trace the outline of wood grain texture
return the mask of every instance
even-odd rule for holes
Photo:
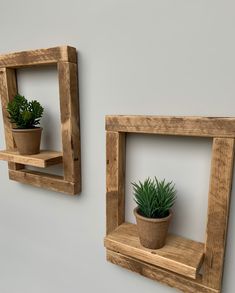
[[[195,279],[203,261],[204,251],[204,244],[197,242],[175,235],[168,235],[166,244],[163,248],[155,250],[144,248],[140,243],[136,225],[128,223],[124,223],[114,231],[105,237],[105,247],[109,250],[115,251],[120,253],[148,263],[188,277],[194,279]]]
[[[17,151],[3,150],[5,151],[0,151],[0,160],[3,160],[21,164],[33,166],[35,167],[46,168],[46,167],[62,163],[62,153],[60,152],[54,151],[42,150],[39,154],[31,155],[20,155]]]
[[[72,63],[64,62],[59,62],[58,65],[59,85],[60,95],[60,102],[62,135],[64,166],[64,177],[66,181],[75,182],[81,185],[81,166],[80,139],[79,116],[79,108],[78,85],[78,78],[77,65]]]
[[[193,293],[220,293],[220,291],[208,287],[202,284],[201,277],[202,276],[198,276],[196,280],[191,279],[174,273],[138,260],[121,254],[113,251],[107,250],[107,260],[112,263],[120,266],[134,272],[151,279],[162,283],[175,288],[182,292]]]
[[[228,137],[235,138],[235,118],[203,117],[181,117],[153,116],[120,116],[106,116],[106,130],[109,131],[123,132],[138,133],[146,133],[166,135],[194,136],[203,137]]]
[[[203,117],[172,117],[150,116],[106,116],[107,143],[106,147],[107,157],[107,180],[107,235],[105,239],[105,243],[107,250],[108,260],[146,276],[163,282],[184,292],[221,292],[221,288],[227,229],[229,213],[230,197],[233,172],[235,125],[235,118]],[[120,151],[120,138],[129,132],[132,133],[145,133],[169,135],[212,137],[213,141],[212,159],[210,185],[208,211],[207,231],[206,242],[204,246],[204,253],[205,257],[203,275],[201,276],[196,272],[200,266],[202,259],[202,243],[197,253],[193,252],[191,256],[187,257],[187,247],[194,247],[194,242],[184,248],[180,248],[180,244],[168,254],[172,263],[169,263],[168,258],[162,258],[159,264],[159,253],[151,255],[152,254],[138,246],[138,239],[134,231],[125,228],[120,234],[120,230],[127,224],[123,224],[125,211],[124,200],[124,189],[120,191],[120,186],[123,187],[125,169],[123,157]],[[177,262],[177,257],[181,257],[187,259],[186,266],[183,260]],[[196,278],[193,282],[189,279]],[[173,266],[174,260],[177,265]],[[181,254],[176,252],[181,250]]]
[[[57,47],[45,49],[39,49],[35,50],[18,52],[0,55],[0,69],[5,67],[10,68],[17,68],[30,66],[43,65],[55,64],[61,61],[68,62],[77,63],[77,56],[76,49],[72,47],[68,46],[60,46],[62,47]]]
[[[18,162],[44,168],[53,164],[61,163],[62,159],[61,154],[49,152],[32,157],[24,156],[19,156],[15,153],[1,153],[2,159],[10,160],[9,165],[9,173],[10,179],[40,187],[70,194],[78,194],[81,190],[81,163],[80,142],[78,84],[77,53],[75,48],[68,46],[63,46],[46,49],[43,49],[19,52],[2,55],[0,55],[0,92],[2,103],[3,118],[5,130],[6,149],[12,151],[16,151],[11,129],[12,126],[8,120],[6,108],[8,103],[17,93],[17,88],[15,68],[40,65],[57,64],[58,70],[60,94],[61,121],[62,125],[63,160],[64,170],[64,176],[60,177],[38,172],[34,172],[24,169],[24,165],[14,162]]]
[[[121,224],[125,221],[125,196],[124,192],[125,182],[125,134],[121,133],[113,132],[107,132],[106,137],[106,229],[108,234],[117,228]]]
[[[52,175],[50,174],[24,169],[22,170],[17,170],[19,171],[11,170],[9,172],[9,179],[14,180],[25,184],[29,184],[40,188],[43,188],[51,190],[58,192],[67,193],[65,194],[73,195],[77,194],[77,190],[78,188],[76,184],[76,183],[69,182],[64,180],[63,176]]]
[[[0,93],[2,108],[3,121],[4,125],[5,139],[6,148],[10,150],[15,150],[16,146],[13,138],[12,131],[12,125],[9,120],[8,117],[7,106],[9,102],[13,99],[17,92],[17,88],[16,73],[14,69],[3,68],[1,69],[0,67]],[[24,165],[17,164],[9,161],[8,165],[9,169],[14,170],[23,169]]]
[[[229,214],[230,199],[232,179],[234,156],[234,139],[228,139],[214,138],[213,143],[213,148],[211,168],[211,173],[209,195],[208,211],[207,232],[205,251],[205,257],[203,281],[204,284],[215,289],[220,289],[222,280],[224,257],[226,242],[227,229]]]

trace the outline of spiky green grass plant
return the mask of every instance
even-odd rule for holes
[[[132,183],[133,187],[134,195],[134,199],[138,207],[138,213],[143,216],[149,218],[163,218],[169,215],[169,211],[175,203],[176,195],[176,191],[175,186],[172,181],[167,183],[165,179],[160,182],[156,177],[153,179],[148,178],[143,182],[139,181],[139,183]]]

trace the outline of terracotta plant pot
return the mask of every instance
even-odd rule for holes
[[[13,137],[15,141],[18,152],[22,155],[31,155],[40,153],[40,148],[41,138],[42,128],[38,127],[37,128],[29,129],[12,129]]]
[[[162,248],[165,244],[167,236],[169,224],[172,216],[172,211],[167,217],[163,218],[147,218],[143,216],[141,216],[138,212],[138,208],[134,208],[134,214],[136,218],[137,226],[138,233],[141,245],[147,248],[152,249],[158,249]]]

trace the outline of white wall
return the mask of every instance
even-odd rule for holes
[[[234,29],[235,25],[235,2],[230,0],[177,0],[109,0],[25,1],[0,0],[0,53],[70,44],[79,50],[82,163],[83,191],[79,197],[72,197],[8,181],[7,164],[0,161],[0,293],[29,293],[126,292],[175,292],[175,290],[106,262],[103,241],[105,230],[105,143],[104,114],[141,114],[234,116],[235,102],[235,53]],[[175,181],[178,191],[178,199],[175,209],[175,220],[170,230],[197,240],[204,240],[211,141],[206,139],[179,138],[136,135],[131,135],[127,141],[127,219],[133,221],[132,211],[133,205],[130,182],[139,179],[155,175]],[[58,119],[58,89],[56,70],[50,67],[41,71],[33,69],[21,70],[18,75],[20,92],[26,95],[37,98],[45,105],[44,128],[44,147],[60,148],[60,139]],[[235,231],[233,227],[235,223],[234,194],[233,192],[223,292],[230,293],[234,291],[235,281],[233,277],[235,269]],[[2,120],[0,118],[0,149],[4,148]]]

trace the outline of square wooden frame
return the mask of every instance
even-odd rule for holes
[[[147,116],[106,116],[106,152],[107,156],[106,161],[106,201],[107,233],[106,240],[112,232],[125,222],[125,193],[124,189],[125,181],[125,137],[126,133],[146,133],[166,135],[191,136],[202,137],[211,137],[213,141],[211,167],[210,181],[208,201],[208,211],[206,235],[204,246],[204,254],[203,273],[197,275],[196,279],[194,280],[187,277],[140,260],[137,255],[132,257],[111,249],[107,248],[107,260],[135,272],[147,277],[161,282],[185,292],[192,292],[217,293],[221,292],[222,279],[227,229],[228,221],[233,170],[234,152],[235,124],[235,118],[199,117],[169,117]]]
[[[62,153],[64,172],[64,176],[51,175],[51,174],[27,170],[23,164],[13,162],[9,162],[9,178],[20,182],[56,191],[75,195],[81,191],[81,165],[80,142],[79,102],[78,81],[78,74],[77,53],[75,48],[68,46],[58,47],[13,53],[0,55],[0,93],[2,104],[2,108],[5,136],[6,148],[11,151],[15,151],[15,144],[12,135],[11,129],[12,127],[7,117],[7,113],[6,108],[9,101],[13,99],[17,92],[17,88],[16,69],[35,66],[52,65],[56,65],[58,72],[60,101],[62,144]]]

